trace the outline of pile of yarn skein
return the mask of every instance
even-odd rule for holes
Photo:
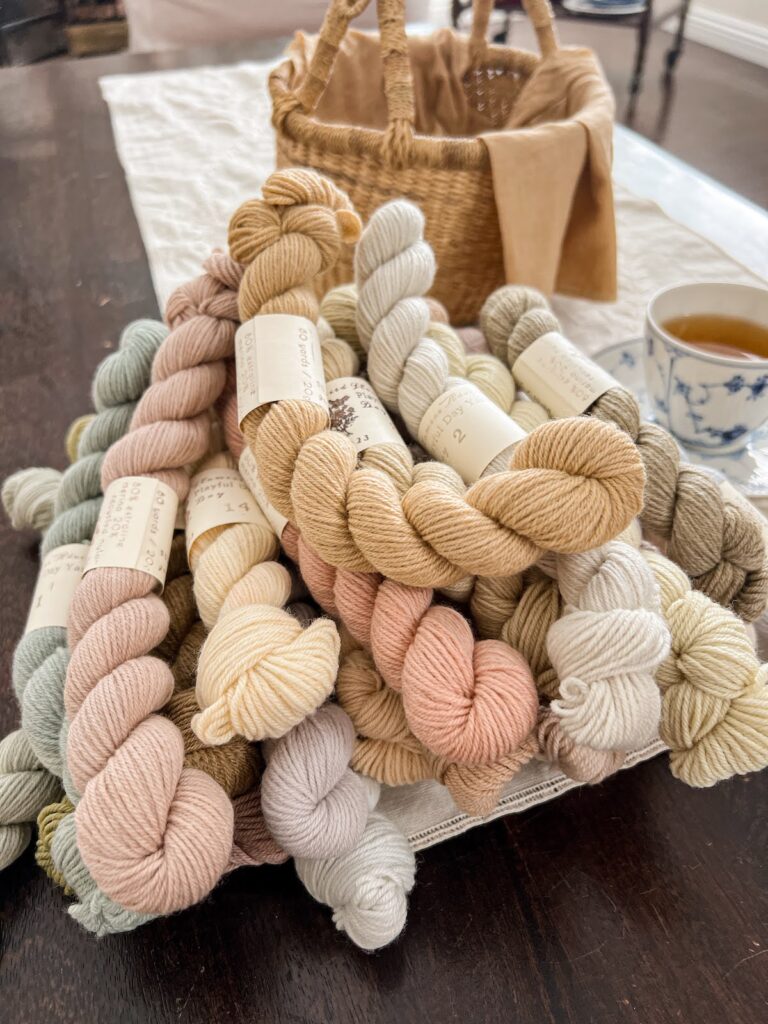
[[[93,407],[68,432],[68,468],[21,470],[5,482],[3,500],[13,526],[39,530],[46,587],[57,596],[59,618],[32,614],[12,663],[21,727],[0,741],[0,867],[11,863],[31,844],[73,918],[97,936],[126,931],[204,900],[229,871],[293,859],[299,879],[357,945],[372,950],[392,941],[404,927],[416,863],[407,838],[378,805],[383,786],[444,785],[460,812],[481,818],[493,810],[508,784],[535,758],[579,782],[595,784],[620,769],[628,754],[662,738],[674,776],[690,786],[706,786],[768,765],[768,688],[747,629],[768,603],[765,539],[759,515],[681,457],[674,441],[658,426],[643,421],[634,395],[610,381],[579,415],[561,416],[527,374],[525,394],[518,387],[529,349],[561,329],[544,298],[529,289],[507,285],[487,298],[480,321],[485,349],[469,351],[430,293],[436,267],[418,207],[399,199],[381,207],[364,227],[341,190],[310,170],[278,170],[231,218],[228,253],[212,252],[200,275],[172,293],[162,322],[134,321],[93,375]],[[80,565],[107,528],[105,495],[138,478],[156,482],[179,508],[163,586],[147,570],[99,561],[63,590],[64,560]],[[285,324],[299,327],[305,386],[286,397],[264,385],[264,348],[253,358],[242,340],[253,327],[279,368],[288,344]],[[355,281],[318,297],[318,283],[350,245],[355,247]]]

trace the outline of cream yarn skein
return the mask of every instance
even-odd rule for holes
[[[630,750],[648,743],[658,732],[662,698],[654,674],[669,652],[670,636],[662,615],[658,592],[652,573],[637,550],[617,540],[591,552],[557,558],[557,581],[566,603],[563,616],[550,627],[546,640],[549,656],[560,681],[558,698],[552,701],[551,710],[559,719],[564,733],[579,745],[601,750]]]

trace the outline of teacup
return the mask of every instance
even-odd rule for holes
[[[667,287],[656,293],[649,303],[646,319],[645,354],[645,376],[655,418],[687,447],[714,453],[726,454],[742,450],[768,419],[768,359],[749,359],[712,354],[682,341],[664,329],[663,324],[676,317],[715,313],[748,320],[768,326],[768,288],[726,283],[697,283]]]

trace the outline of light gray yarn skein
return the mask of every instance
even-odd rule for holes
[[[61,545],[90,542],[101,505],[100,469],[105,452],[128,428],[136,402],[148,385],[154,355],[168,329],[158,321],[140,320],[130,325],[122,333],[119,349],[101,363],[94,377],[92,392],[97,415],[86,429],[80,442],[77,461],[65,471],[59,484],[54,510],[55,516],[41,544],[41,556]],[[66,630],[60,627],[48,627],[26,634],[18,644],[13,661],[13,686],[22,711],[22,730],[39,765],[54,776],[61,777],[66,762],[62,751],[63,691],[68,659]],[[19,856],[18,841],[6,844],[2,839],[6,825],[18,825],[21,809],[16,801],[13,820],[9,820],[6,810],[18,788],[14,772],[28,772],[29,757],[12,758],[13,753],[20,753],[11,737],[6,737],[1,743],[3,772],[0,776],[0,868]],[[34,822],[41,808],[51,801],[49,782],[42,773],[35,777],[42,782],[40,787],[26,786],[23,812],[25,822]]]

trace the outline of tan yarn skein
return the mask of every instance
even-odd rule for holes
[[[643,526],[653,535],[667,541],[667,556],[686,571],[696,588],[750,622],[759,617],[768,602],[768,562],[762,528],[757,514],[743,504],[725,499],[717,483],[702,469],[682,461],[676,442],[661,426],[642,421],[636,396],[619,385],[599,397],[588,410],[593,418],[618,425],[636,444],[646,470],[647,487],[642,517]],[[481,325],[491,350],[513,369],[516,361],[525,349],[545,333],[562,330],[544,297],[532,289],[506,285],[488,298],[481,313]]]
[[[249,414],[242,427],[256,457],[267,493],[274,506],[298,526],[311,545],[330,563],[354,570],[376,571],[412,586],[444,586],[471,574],[511,575],[535,561],[542,549],[573,551],[589,549],[618,534],[638,511],[642,501],[643,469],[630,441],[613,428],[585,419],[546,424],[522,441],[514,453],[512,470],[482,479],[464,494],[456,492],[455,474],[417,482],[401,497],[391,479],[376,469],[358,468],[357,452],[347,436],[327,430],[328,417],[317,405],[285,400]],[[305,282],[334,259],[342,242],[342,230],[329,207],[345,203],[336,189],[310,172],[285,172],[273,174],[264,187],[264,201],[247,204],[236,213],[229,228],[233,255],[248,265],[240,291],[240,316],[279,311],[316,316],[316,303]]]

